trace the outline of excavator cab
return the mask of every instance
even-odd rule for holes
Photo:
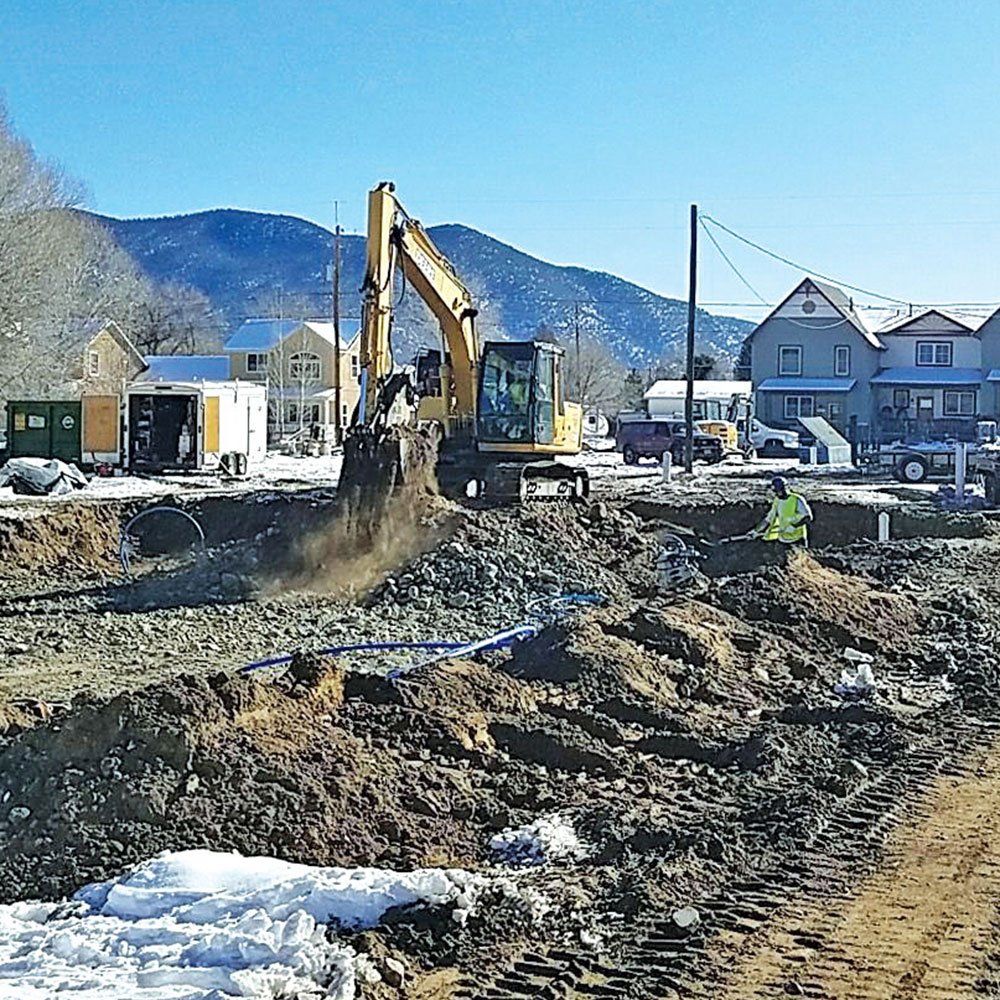
[[[484,346],[480,368],[477,423],[477,440],[481,451],[537,452],[538,448],[555,448],[561,421],[565,415],[561,374],[562,350],[555,345],[543,342],[487,342]]]

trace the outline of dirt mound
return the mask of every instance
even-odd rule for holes
[[[905,650],[911,646],[921,617],[916,604],[906,597],[881,591],[871,581],[824,565],[806,551],[793,549],[779,565],[767,567],[756,573],[725,579],[714,585],[712,593],[722,607],[751,621],[766,622],[791,635],[812,634],[841,645],[851,645],[867,649],[878,647]]]
[[[0,563],[3,575],[12,577],[47,571],[72,571],[93,574],[114,572],[117,567],[121,508],[117,505],[77,503],[68,502],[57,509],[6,512],[0,519]]]

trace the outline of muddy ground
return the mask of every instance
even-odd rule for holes
[[[899,839],[946,779],[989,748],[997,732],[997,538],[988,518],[934,517],[924,505],[911,512],[913,535],[881,546],[848,534],[849,512],[821,511],[840,543],[759,566],[750,550],[723,559],[705,545],[704,577],[686,594],[659,596],[652,571],[660,531],[695,527],[708,541],[747,528],[763,503],[762,493],[743,502],[645,506],[613,495],[584,507],[476,511],[439,505],[427,512],[427,537],[382,584],[355,594],[332,565],[303,564],[295,539],[327,530],[328,495],[258,503],[235,539],[233,508],[198,512],[210,530],[208,556],[137,560],[135,580],[123,582],[114,562],[123,509],[96,514],[85,526],[94,553],[72,565],[36,557],[40,547],[58,550],[61,536],[33,538],[23,557],[6,541],[9,590],[0,601],[4,734],[0,739],[0,882],[4,899],[56,898],[166,848],[213,847],[323,864],[448,865],[495,871],[489,840],[496,832],[556,813],[574,824],[586,853],[514,875],[546,904],[525,912],[523,894],[493,899],[464,927],[437,913],[399,913],[386,928],[356,937],[357,948],[399,956],[409,973],[402,991],[366,986],[370,996],[455,997],[895,996],[891,968],[883,992],[853,994],[811,974],[796,948],[826,954],[818,917],[797,946],[778,936],[790,907],[800,923],[847,897],[895,856],[911,858]],[[540,625],[538,637],[474,660],[317,656],[318,648],[358,640],[475,638],[529,620]],[[989,879],[968,945],[969,983],[991,981]],[[860,655],[870,657],[878,692],[861,700],[835,693],[835,684]],[[300,651],[290,665],[240,674],[241,665],[283,650]],[[752,981],[733,972],[754,949],[769,956],[768,974]],[[570,592],[602,600],[562,616],[554,599]],[[697,911],[686,927],[673,918],[683,906]]]

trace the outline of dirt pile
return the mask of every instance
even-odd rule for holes
[[[658,547],[653,533],[634,515],[599,503],[586,507],[559,504],[528,506],[506,511],[466,513],[454,521],[449,541],[408,563],[389,576],[372,594],[371,606],[408,606],[419,610],[440,607],[448,609],[505,604],[523,607],[530,601],[577,592],[598,592],[612,599],[655,592],[653,572]]]
[[[88,574],[104,574],[116,571],[118,554],[121,509],[119,505],[76,503],[69,501],[50,510],[8,511],[0,519],[0,564],[4,576],[17,577],[41,572],[72,571]]]
[[[722,579],[713,585],[711,593],[723,608],[750,621],[769,623],[775,630],[791,636],[809,633],[826,642],[869,650],[877,647],[904,650],[911,648],[919,617],[918,608],[913,600],[902,595],[883,592],[872,581],[845,573],[826,565],[806,551],[797,549],[786,553],[779,550],[784,557],[779,564],[767,567],[758,573]]]

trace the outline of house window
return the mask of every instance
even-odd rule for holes
[[[811,396],[795,395],[786,395],[784,398],[784,413],[785,419],[791,420],[801,417],[811,417],[814,413],[814,398]]]
[[[944,391],[943,411],[944,417],[970,417],[975,415],[975,399],[976,395],[974,391]]]
[[[948,342],[917,342],[916,347],[916,365],[921,366],[940,366],[944,367],[952,365],[952,344]]]
[[[289,363],[289,374],[292,379],[304,381],[319,381],[321,377],[321,360],[318,355],[306,352],[299,352],[291,356]]]
[[[849,345],[839,345],[834,348],[834,375],[840,377],[845,377],[850,375],[850,356],[851,350]]]
[[[792,375],[797,376],[802,374],[802,346],[779,346],[779,358],[778,375]]]
[[[267,371],[268,367],[268,355],[261,353],[248,353],[247,358],[246,369],[248,373],[262,373]]]
[[[342,403],[341,422],[342,426],[346,426],[349,421],[349,409],[347,403]]]
[[[88,372],[91,377],[100,375],[100,355],[98,351],[92,350],[88,352]]]
[[[301,423],[305,425],[316,424],[323,422],[321,418],[322,406],[318,403],[306,403],[301,405],[297,402],[286,403],[286,423],[297,424]]]
[[[360,371],[359,362],[359,356],[355,354],[350,355],[351,374],[351,378],[355,380],[359,378]]]
[[[910,393],[909,389],[904,388],[902,389],[895,389],[893,393],[893,408],[896,410],[908,410],[910,405]]]

